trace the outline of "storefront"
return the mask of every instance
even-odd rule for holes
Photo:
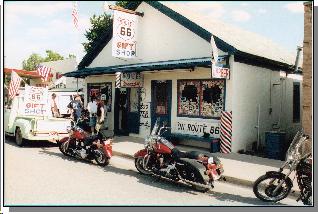
[[[116,135],[126,135],[144,137],[148,136],[157,118],[167,122],[171,129],[169,135],[182,139],[182,143],[208,148],[212,138],[219,139],[222,131],[221,118],[224,111],[232,117],[226,121],[229,142],[232,151],[236,152],[241,149],[246,149],[256,141],[261,144],[265,143],[265,132],[273,129],[275,123],[291,137],[300,124],[293,122],[293,84],[296,80],[287,77],[287,73],[295,58],[282,52],[264,38],[222,25],[216,21],[211,26],[200,20],[198,14],[194,15],[184,9],[169,6],[167,2],[144,2],[134,5],[131,9],[144,12],[145,16],[139,19],[137,58],[123,60],[111,55],[111,31],[105,32],[105,41],[100,42],[95,51],[86,55],[81,62],[77,71],[69,72],[66,76],[83,78],[87,86],[84,90],[86,103],[90,95],[95,91],[106,99],[108,107],[108,130],[114,130]],[[211,35],[214,35],[219,54],[218,66],[229,69],[229,75],[225,78],[211,78],[211,46],[210,41]],[[165,26],[165,30],[159,29],[158,25]],[[277,50],[273,56],[272,48]],[[270,46],[259,45],[266,43]]]

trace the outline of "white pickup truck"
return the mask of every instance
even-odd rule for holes
[[[56,118],[52,117],[50,111],[45,115],[39,116],[35,115],[35,116],[24,115],[22,110],[24,102],[24,90],[20,90],[19,95],[14,98],[11,102],[5,106],[4,111],[4,125],[5,135],[15,136],[15,141],[18,146],[22,146],[28,140],[33,140],[31,141],[40,140],[55,142],[68,135],[67,130],[67,126],[70,126],[72,120],[64,118]]]

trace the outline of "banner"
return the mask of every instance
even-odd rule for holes
[[[134,58],[137,56],[137,28],[138,16],[136,15],[131,14],[115,10],[114,11],[113,28],[112,55],[113,57]]]
[[[29,86],[25,86],[24,103],[24,115],[39,115],[41,116],[48,115],[49,111],[48,94],[48,88]]]

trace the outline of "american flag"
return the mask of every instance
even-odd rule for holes
[[[72,13],[73,21],[76,29],[77,28],[78,30],[78,15],[77,6],[77,2],[76,0],[73,4],[73,8]]]
[[[40,64],[37,68],[37,73],[42,77],[41,79],[46,82],[47,81],[49,77],[51,72],[51,68],[41,65]]]
[[[22,79],[17,73],[12,70],[11,75],[11,79],[9,87],[9,98],[12,99],[14,98],[19,90],[20,84]]]

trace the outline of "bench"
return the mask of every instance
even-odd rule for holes
[[[203,142],[209,143],[210,152],[219,152],[220,150],[220,140],[216,138],[210,136],[206,137],[201,137],[187,134],[171,133],[170,133],[165,136],[167,140],[168,140],[174,144],[179,144],[181,140],[186,139]]]

